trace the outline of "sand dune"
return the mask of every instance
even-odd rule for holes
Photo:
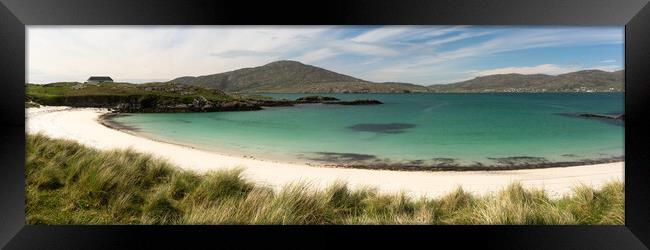
[[[544,188],[549,195],[557,197],[567,193],[576,185],[580,183],[597,187],[610,180],[624,180],[624,162],[557,168],[493,171],[432,172],[416,171],[399,171],[352,169],[319,167],[237,157],[149,139],[106,127],[98,122],[98,117],[108,111],[104,109],[57,107],[27,108],[26,129],[29,134],[39,132],[54,138],[70,139],[98,149],[131,148],[138,151],[159,156],[184,169],[200,172],[237,167],[243,167],[245,177],[255,182],[277,188],[293,182],[307,182],[319,188],[323,187],[335,181],[345,181],[353,187],[367,186],[375,187],[381,192],[396,192],[403,191],[412,196],[417,197],[421,196],[434,197],[444,194],[459,186],[472,193],[481,194],[497,191],[510,183],[517,181],[527,187]]]

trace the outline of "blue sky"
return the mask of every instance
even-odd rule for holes
[[[489,74],[514,73],[531,74],[538,73],[554,75],[585,69],[618,70],[623,68],[624,28],[617,27],[511,26],[146,26],[29,26],[27,30],[28,82],[45,83],[60,81],[84,81],[89,75],[108,75],[119,81],[140,82],[169,80],[181,76],[194,76],[218,73],[246,67],[255,67],[277,60],[295,60],[356,77],[377,82],[394,81],[425,85],[451,83]]]

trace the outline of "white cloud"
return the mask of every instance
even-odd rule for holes
[[[398,54],[397,51],[386,47],[359,43],[340,41],[331,45],[338,50],[355,54],[369,55],[374,56],[393,56]]]
[[[493,33],[494,32],[475,32],[477,33],[465,32],[467,33],[463,33],[456,35],[452,36],[441,39],[435,39],[427,43],[429,45],[434,45],[432,46],[440,45],[448,43],[462,40],[470,38],[475,37],[486,35]]]
[[[229,50],[227,51],[226,51],[210,53],[211,56],[213,56],[225,58],[248,57],[256,57],[262,55],[277,55],[280,53],[265,51],[241,50]]]
[[[455,32],[461,31],[467,27],[463,26],[419,26],[421,27],[413,26],[387,26],[385,27],[377,28],[366,32],[350,39],[349,41],[361,43],[384,43],[389,42],[397,44],[409,44],[411,43],[404,41],[413,38],[422,39],[429,39],[449,34]]]
[[[602,65],[598,66],[591,67],[588,69],[594,69],[606,71],[611,71],[609,72],[621,70],[623,69],[622,65]]]
[[[355,37],[349,40],[356,42],[362,42],[367,43],[376,42],[396,36],[402,34],[411,30],[411,28],[405,27],[388,27],[384,28],[380,28],[369,31]]]
[[[574,66],[567,66],[551,64],[544,64],[540,65],[527,67],[507,67],[491,69],[472,73],[472,75],[477,76],[481,76],[497,74],[509,74],[513,73],[520,74],[541,74],[556,75],[575,71],[580,69],[580,67]]]
[[[321,49],[309,52],[296,58],[294,59],[305,63],[310,63],[326,59],[334,56],[338,54],[331,49],[329,48],[325,48]]]

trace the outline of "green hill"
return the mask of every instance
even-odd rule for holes
[[[222,90],[227,92],[272,93],[391,93],[414,92],[428,92],[427,88],[423,86],[405,83],[376,83],[356,78],[295,61],[284,60],[270,63],[259,67],[247,68],[216,74],[194,77],[187,76],[174,79],[168,82],[207,87]]]
[[[470,80],[451,84],[432,85],[428,88],[433,92],[616,92],[624,90],[624,71],[607,72],[600,70],[584,70],[555,76],[542,74],[532,74],[528,75],[518,74],[501,74],[478,77]]]

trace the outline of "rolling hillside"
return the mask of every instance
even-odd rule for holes
[[[521,74],[501,74],[484,76],[461,82],[449,84],[433,85],[429,86],[430,92],[608,92],[623,91],[624,87],[624,71],[607,72],[600,70],[583,70],[554,76],[550,75],[538,74],[525,75]]]

